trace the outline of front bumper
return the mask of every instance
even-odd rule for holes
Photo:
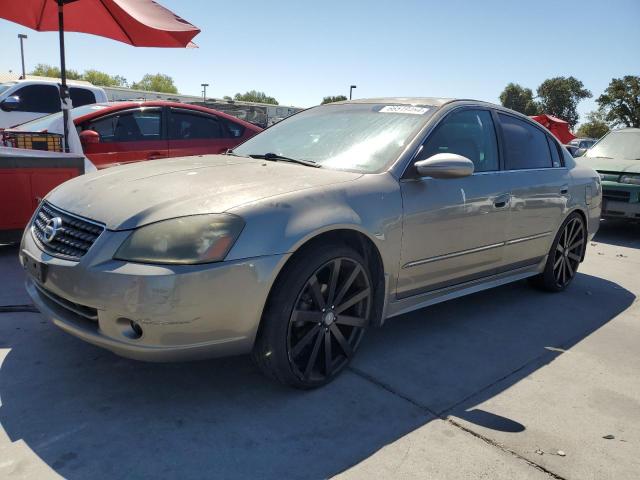
[[[640,220],[640,186],[608,181],[602,181],[603,193],[603,199],[602,216],[609,218],[620,218]]]
[[[87,254],[78,262],[53,257],[39,249],[29,232],[25,233],[20,250],[21,262],[31,259],[44,264],[44,279],[27,269],[26,288],[37,308],[58,327],[75,336],[125,357],[150,361],[176,361],[248,353],[252,348],[264,306],[272,284],[287,255],[266,256],[230,262],[188,266],[145,265],[112,260],[113,254],[128,232],[105,231]],[[130,324],[134,321],[142,330],[142,335],[136,335]]]

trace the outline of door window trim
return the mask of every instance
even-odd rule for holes
[[[233,137],[227,126],[224,118],[214,114],[186,108],[169,106],[168,109],[168,119],[170,122],[173,112],[215,119],[219,123],[221,130],[225,136],[220,138],[204,138],[199,140],[223,140],[231,138],[241,138],[239,137]],[[169,122],[167,122],[167,139],[170,141],[186,140],[181,138],[170,138],[169,127]]]
[[[87,130],[90,124],[94,122],[125,114],[146,111],[156,111],[160,112],[160,119],[161,123],[160,128],[160,138],[148,141],[167,141],[166,128],[166,122],[163,108],[159,106],[150,106],[148,107],[140,106],[138,107],[133,107],[113,112],[109,112],[101,116],[99,115],[87,120],[81,124],[81,131]],[[119,142],[108,142],[111,143],[121,143]],[[125,144],[130,142],[121,142]]]
[[[505,172],[536,171],[545,170],[566,168],[564,157],[558,146],[557,139],[541,125],[539,123],[532,120],[527,117],[524,118],[520,116],[504,110],[499,110],[495,109],[495,115],[497,118],[497,128],[500,132],[500,138],[501,148],[504,148],[504,134],[498,114],[506,115],[520,120],[534,127],[542,132],[546,137],[550,137],[551,141],[555,143],[560,159],[561,164],[558,168],[553,166],[553,158],[549,149],[549,154],[551,158],[551,166],[547,167],[540,167],[520,169],[506,169],[506,155],[503,156],[504,159],[503,170]]]

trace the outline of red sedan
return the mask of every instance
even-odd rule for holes
[[[85,154],[98,169],[120,164],[171,157],[223,153],[263,130],[259,127],[219,111],[199,106],[166,101],[149,101],[145,102],[123,102],[103,103],[81,106],[71,111]],[[61,113],[57,113],[6,130],[7,135],[13,131],[62,133]]]

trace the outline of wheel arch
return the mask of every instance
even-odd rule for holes
[[[334,225],[309,234],[297,242],[291,250],[291,255],[279,270],[272,284],[263,310],[267,309],[274,290],[293,262],[305,252],[317,245],[326,245],[330,244],[345,245],[357,251],[366,261],[372,276],[372,282],[374,286],[374,308],[372,318],[372,326],[381,326],[383,319],[383,311],[386,303],[387,287],[387,276],[382,255],[374,240],[365,232],[358,228],[351,225]]]

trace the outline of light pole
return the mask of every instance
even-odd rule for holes
[[[206,102],[206,89],[209,85],[208,83],[204,83],[200,85],[203,87],[203,102],[207,103]]]
[[[28,38],[26,34],[18,34],[18,37],[20,41],[21,60],[22,66],[22,79],[26,79],[25,64],[24,57],[24,53],[23,40]]]
[[[351,85],[350,87],[349,96],[349,100],[353,99],[352,98],[352,93],[353,89],[357,88],[357,86],[355,85]]]

